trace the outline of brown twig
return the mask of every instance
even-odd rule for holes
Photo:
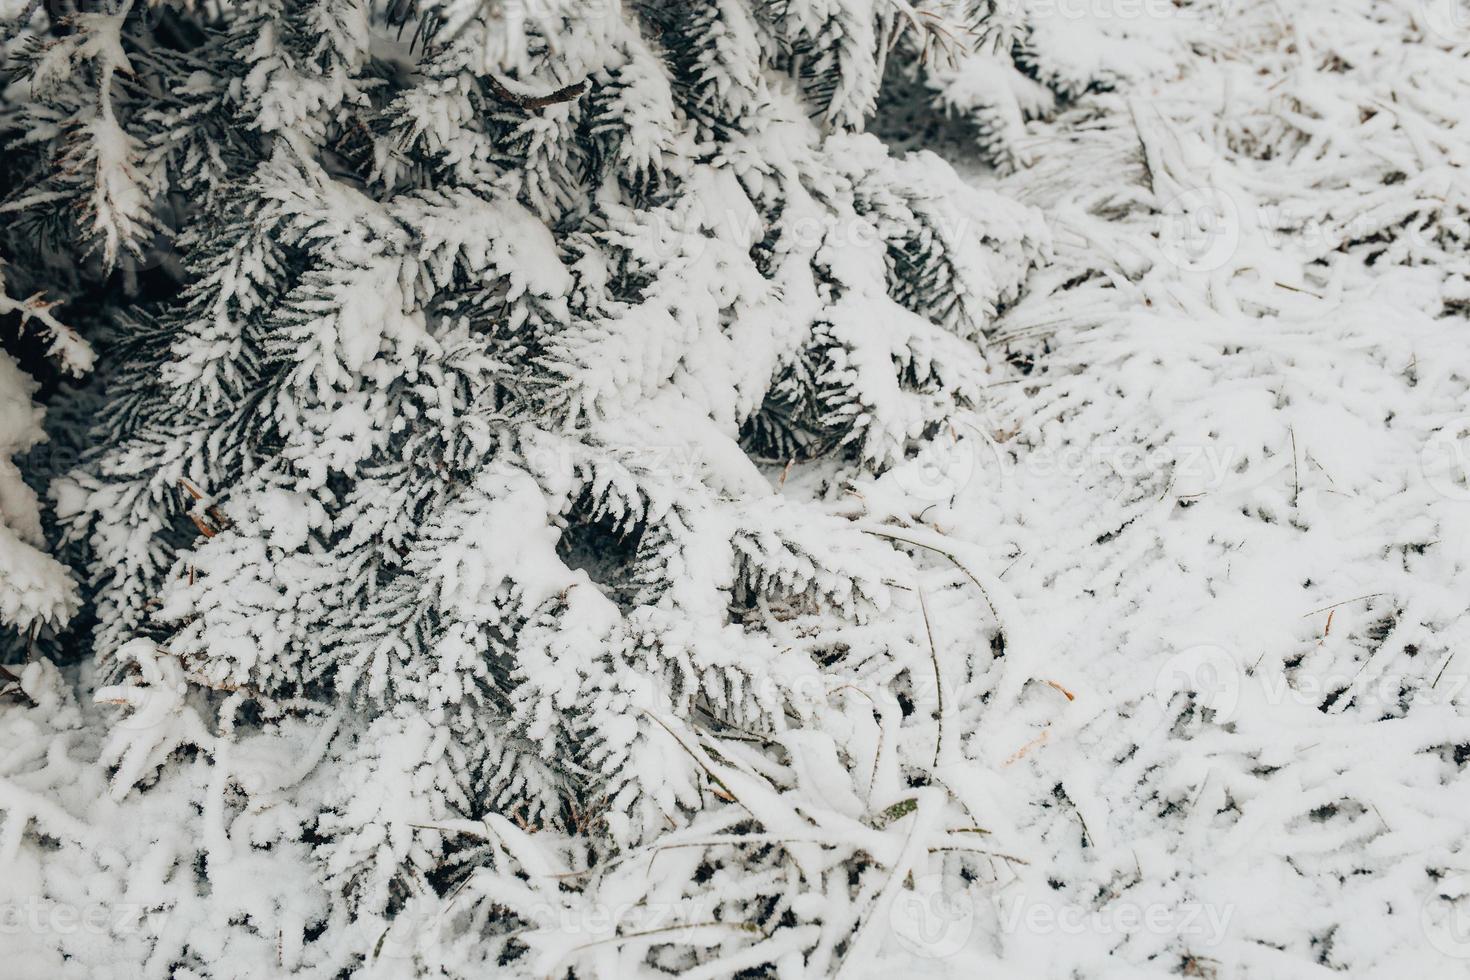
[[[539,110],[557,104],[573,100],[585,92],[588,84],[585,80],[560,88],[545,96],[521,96],[511,91],[493,75],[486,75],[487,82],[493,94],[503,101],[508,102],[528,111]]]

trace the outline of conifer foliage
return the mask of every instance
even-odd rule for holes
[[[889,66],[954,57],[975,10],[922,0],[447,0],[265,0],[153,7],[121,0],[59,18],[37,10],[10,49],[3,253],[21,280],[71,302],[101,350],[83,460],[51,485],[62,548],[84,580],[82,692],[115,711],[99,732],[56,665],[30,662],[7,726],[81,733],[69,749],[6,761],[4,851],[54,897],[77,896],[87,874],[117,882],[134,919],[49,953],[77,964],[136,961],[146,976],[384,975],[823,975],[864,954],[898,891],[929,875],[955,884],[991,870],[959,782],[965,754],[945,712],[993,655],[988,634],[975,638],[972,663],[939,663],[909,550],[839,499],[844,473],[912,475],[929,440],[963,438],[986,385],[985,334],[1046,250],[1034,212],[966,185],[932,154],[894,155],[864,130]],[[48,601],[33,602],[7,562],[0,621],[22,628],[75,611],[60,565],[34,553]],[[14,516],[0,459],[0,545],[41,543],[32,501]],[[779,477],[792,467],[827,467],[831,505],[784,495]],[[82,344],[38,303],[2,300],[79,350]],[[24,450],[36,423],[12,432],[0,400],[0,450]],[[28,386],[0,360],[0,399]],[[17,787],[66,786],[59,807]],[[876,516],[911,521],[926,500]],[[57,841],[73,859],[41,861]]]
[[[45,553],[40,502],[34,490],[26,483],[14,457],[32,449],[47,438],[41,424],[45,411],[31,400],[38,386],[13,357],[0,350],[0,625],[32,638],[42,628],[59,626],[72,616],[78,603],[75,581],[61,564]],[[0,262],[0,315],[18,322],[18,327],[37,336],[66,372],[81,375],[91,366],[92,350],[71,329],[57,320],[41,293],[20,300],[7,295],[6,266]]]

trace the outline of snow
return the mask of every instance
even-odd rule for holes
[[[1033,125],[1026,144],[1040,174],[1023,169],[999,183],[1042,206],[1059,249],[1056,271],[1030,290],[997,324],[1009,347],[1035,354],[1029,375],[1006,366],[981,423],[988,440],[966,436],[967,460],[937,463],[924,521],[998,572],[1030,633],[1029,685],[1010,709],[981,711],[971,754],[996,773],[1017,825],[989,838],[998,848],[1031,856],[957,902],[918,877],[895,908],[893,938],[866,976],[1462,977],[1470,790],[1463,775],[1470,634],[1470,490],[1467,490],[1465,412],[1470,411],[1462,255],[1416,215],[1430,214],[1421,181],[1465,159],[1465,128],[1439,93],[1470,97],[1464,31],[1447,38],[1417,31],[1426,5],[1332,2],[1222,6],[1226,19],[1127,24],[1174,62],[1154,58],[1118,93]],[[939,623],[990,616],[940,558],[932,562],[930,604],[955,611]],[[1144,146],[1133,203],[1120,212],[1101,195],[1126,140]],[[858,489],[880,509],[901,509],[904,469]],[[1304,128],[1289,152],[1266,153],[1254,140],[1291,142],[1279,117]],[[1393,242],[1377,262],[1364,262],[1378,228]],[[1430,220],[1449,228],[1464,217],[1436,202]],[[1009,648],[991,688],[1014,686]],[[1083,268],[1101,270],[1091,281],[1056,288]],[[1403,183],[1367,191],[1396,167]]]
[[[290,278],[261,247],[222,267],[199,331],[168,349],[163,388],[208,387],[179,399],[181,438],[146,425],[52,487],[70,553],[88,547],[101,663],[26,662],[0,704],[0,976],[663,976],[1137,978],[1455,977],[1470,972],[1470,367],[1464,107],[1470,104],[1470,32],[1437,0],[974,2],[986,51],[915,73],[979,144],[951,170],[929,151],[894,156],[876,136],[820,129],[860,121],[878,94],[876,40],[927,3],[809,0],[762,20],[741,0],[698,6],[677,28],[714,39],[673,68],[616,2],[595,16],[566,0],[485,28],[453,3],[477,70],[516,68],[513,91],[535,92],[562,70],[614,91],[607,104],[516,114],[494,135],[448,93],[466,77],[461,50],[397,44],[412,129],[349,181],[310,158],[328,123],[381,101],[363,65],[384,40],[361,3],[313,6],[310,46],[291,22],[245,29],[237,109],[277,150],[241,179],[261,200],[250,220],[290,246]],[[0,353],[0,624],[24,631],[74,615],[78,589],[46,546],[40,503],[15,462],[44,437],[36,384]],[[113,72],[153,71],[123,54],[123,13],[93,18],[40,63],[48,85],[92,58],[104,80],[88,126],[99,195],[88,214],[109,259],[148,227],[152,174],[134,174],[133,114],[112,114]],[[770,399],[802,397],[819,390],[824,458],[754,459],[746,426]],[[275,385],[243,464],[177,506],[178,484],[235,450],[220,418],[260,378]],[[0,293],[0,313],[28,318],[69,373],[92,367],[92,350],[39,300]],[[608,135],[611,162],[594,189],[572,188],[589,133]],[[585,564],[567,555],[572,529],[608,552]],[[817,75],[773,68],[771,51],[816,59]],[[100,908],[107,926],[67,925]]]
[[[58,624],[71,616],[77,605],[76,589],[66,568],[44,551],[39,502],[12,458],[45,439],[41,424],[45,411],[30,401],[36,387],[9,355],[0,351],[0,624],[26,631],[46,623]]]

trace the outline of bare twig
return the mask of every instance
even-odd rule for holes
[[[1371,593],[1335,603],[1316,609],[1304,614],[1302,618],[1306,618],[1316,614],[1355,602],[1367,599],[1379,597],[1386,595],[1388,593]]]
[[[945,717],[944,684],[924,591],[916,581],[915,586],[924,623],[935,677],[936,691],[937,730],[933,761],[933,767],[938,768],[945,735]]]
[[[585,80],[558,89],[545,96],[522,96],[511,91],[493,75],[486,75],[486,79],[494,95],[503,101],[508,102],[528,111],[535,111],[557,104],[570,101],[580,96],[586,91],[588,84]]]

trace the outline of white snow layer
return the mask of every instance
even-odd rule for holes
[[[1050,8],[1062,27],[1107,53],[1149,46],[1147,70],[1120,55],[1136,77],[1026,131],[1031,166],[1001,181],[1001,189],[1045,210],[1057,258],[999,323],[993,346],[1025,367],[992,388],[984,426],[863,491],[871,501],[927,493],[926,524],[976,545],[975,559],[997,572],[1029,634],[1031,683],[1013,711],[985,714],[974,747],[991,774],[982,790],[1013,824],[986,841],[1020,856],[959,900],[916,878],[892,907],[892,936],[872,975],[1018,977],[1470,977],[1470,649],[1470,328],[1465,319],[1470,20],[1454,3],[1319,0],[1294,4],[1059,4]],[[936,630],[962,634],[989,610],[935,586]]]
[[[76,608],[75,586],[64,566],[40,549],[44,546],[38,501],[33,490],[25,484],[13,457],[46,439],[40,423],[45,413],[30,400],[36,386],[7,354],[0,352],[0,625],[26,630],[45,623],[66,621]]]
[[[912,873],[883,891],[846,973],[853,976],[1314,978],[1470,976],[1470,695],[1470,362],[1465,213],[1470,24],[1449,1],[1165,2],[1041,3],[1045,35],[1115,68],[1116,90],[1087,97],[1049,121],[1015,119],[1031,162],[998,186],[1046,213],[1057,254],[995,328],[986,417],[879,479],[855,483],[866,517],[917,519],[903,534],[924,562],[923,590],[941,658],[971,655],[975,633],[999,624],[1006,639],[982,685],[942,692],[967,737],[941,746],[939,773],[977,818],[995,870],[963,896],[942,890],[923,854],[902,857]],[[55,668],[33,663],[20,682],[32,708],[0,711],[0,913],[0,977],[167,975],[170,963],[139,963],[146,937],[190,928],[219,964],[231,962],[229,923],[265,906],[298,923],[316,918],[305,855],[204,841],[211,887],[206,909],[168,869],[198,842],[170,839],[178,799],[143,794],[121,822],[95,757],[132,771],[180,745],[213,743],[173,682],[176,664],[140,646],[147,689],[110,692],[160,705],[167,723],[120,730],[100,749]],[[0,620],[42,616],[25,583],[63,574],[40,562],[28,489],[6,476],[7,456],[37,437],[27,384],[1,355],[0,437]],[[334,728],[299,723],[300,773],[271,772],[243,749],[218,770],[261,790],[270,803],[238,817],[253,827],[300,818],[287,794],[268,795],[312,768]],[[96,853],[96,872],[59,879],[20,838],[28,831]],[[316,517],[286,497],[261,502],[258,518],[274,537],[294,542]],[[467,595],[485,584],[457,551],[438,569],[443,590]],[[436,751],[419,729],[385,715],[381,726],[416,760]],[[504,555],[543,590],[569,588],[527,551]],[[792,763],[823,782],[827,746],[791,744]],[[363,807],[399,806],[397,783],[384,783],[360,799]],[[407,969],[384,932],[382,977]],[[821,482],[796,472],[781,485],[791,495]],[[839,811],[849,788],[834,780],[827,803]],[[278,954],[283,975],[301,953],[285,942]],[[70,962],[60,956],[55,931],[67,930]],[[732,464],[731,485],[751,479]]]

